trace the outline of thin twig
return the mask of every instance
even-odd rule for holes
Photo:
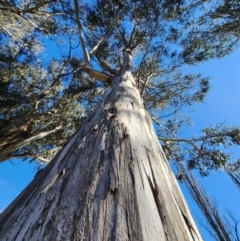
[[[147,76],[146,80],[145,80],[141,90],[140,95],[142,96],[146,86],[149,80],[152,76],[153,75],[152,72]]]

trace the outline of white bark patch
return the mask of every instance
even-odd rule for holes
[[[57,179],[58,178],[58,174],[56,175],[55,175],[49,184],[46,184],[48,185],[44,188],[45,189],[41,191],[40,194],[47,192],[48,189],[52,186],[53,186],[53,185]]]

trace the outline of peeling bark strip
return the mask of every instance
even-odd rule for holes
[[[76,133],[62,150],[53,160],[32,182],[6,210],[1,214],[0,223],[0,240],[4,241],[15,240],[37,241],[52,240],[60,241],[73,240],[111,240],[154,241],[158,240],[165,241],[197,241],[202,240],[174,176],[162,151],[152,125],[151,119],[142,104],[139,92],[134,86],[135,82],[130,71],[130,63],[125,63],[124,68],[120,76],[114,78],[111,91],[107,94],[101,104],[88,119],[83,127]],[[131,56],[127,56],[130,62]]]

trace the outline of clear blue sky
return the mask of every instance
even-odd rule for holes
[[[196,112],[192,114],[194,125],[189,131],[194,133],[210,123],[214,124],[224,122],[227,124],[236,125],[240,125],[240,49],[234,53],[224,58],[225,59],[215,60],[202,64],[199,66],[189,68],[189,71],[193,71],[200,72],[204,75],[210,77],[210,82],[212,87],[204,103],[196,106]],[[34,163],[23,162],[20,160],[12,160],[13,164],[9,162],[0,163],[0,212],[25,188],[35,175],[36,171]],[[224,211],[228,208],[240,217],[240,211],[239,207],[240,199],[240,194],[228,176],[222,173],[213,173],[206,179],[197,178],[206,189],[208,194],[215,197],[220,209]],[[196,218],[198,224],[200,224],[201,215],[192,201],[188,194],[184,191],[190,206]],[[199,227],[204,239],[208,241],[213,240],[203,228]],[[240,147],[234,149],[234,154],[240,158]]]

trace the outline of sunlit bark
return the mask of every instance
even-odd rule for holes
[[[165,157],[153,128],[151,119],[143,106],[140,95],[130,71],[131,55],[125,51],[125,60],[122,72],[119,76],[113,78],[111,90],[107,93],[103,101],[61,151],[53,160],[34,180],[8,208],[2,213],[0,221],[1,232],[0,240],[122,240],[150,240],[173,241],[202,240],[183,196]]]

